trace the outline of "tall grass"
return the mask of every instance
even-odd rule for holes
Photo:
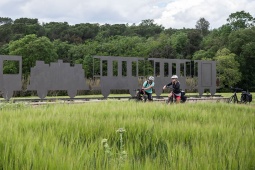
[[[254,105],[231,105],[223,103],[191,103],[175,105],[167,105],[160,103],[144,103],[106,101],[98,103],[72,104],[74,105],[62,104],[38,106],[34,106],[19,104],[4,104],[0,105],[0,169],[115,169],[137,169],[141,170],[160,169],[245,169],[255,169],[255,109]],[[106,139],[110,147],[111,156],[107,155],[101,143],[102,139]],[[119,154],[122,148],[126,151],[127,157],[122,164],[118,164]],[[120,135],[115,131],[120,128],[124,128],[126,131],[123,135],[122,144],[120,141]]]

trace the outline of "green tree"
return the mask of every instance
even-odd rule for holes
[[[192,30],[188,32],[188,40],[189,38],[188,48],[187,55],[189,55],[185,58],[190,59],[193,54],[197,51],[200,50],[201,47],[200,46],[201,43],[203,38],[202,37],[200,33],[198,33],[200,32],[196,30]]]
[[[9,53],[9,44],[5,44],[1,46],[0,47],[0,54],[3,55],[8,55]]]
[[[196,51],[193,55],[192,59],[195,60],[206,60],[214,58],[211,56],[214,56],[214,53],[209,52],[211,51],[200,50],[198,51]]]
[[[70,56],[69,52],[71,48],[73,45],[70,44],[66,42],[63,42],[59,40],[55,40],[51,43],[53,43],[54,49],[55,49],[58,56],[58,59],[62,59],[65,62],[70,62]]]
[[[244,11],[240,11],[238,12],[237,12],[230,14],[227,20],[228,21],[228,25],[230,25],[233,30],[235,30],[247,28],[253,27],[255,23],[255,20],[250,13]]]
[[[221,36],[221,32],[217,29],[212,30],[207,36],[203,37],[203,39],[201,43],[201,50],[207,51],[206,52],[206,58],[208,58],[212,59],[215,55],[218,50],[223,48],[228,44],[224,44],[225,40],[224,41],[224,37]]]
[[[14,21],[10,18],[6,17],[0,17],[0,26],[3,25],[8,24],[12,24],[13,22]]]
[[[68,23],[66,22],[49,22],[51,23],[46,23],[42,25],[45,30],[45,35],[52,41],[58,39],[65,40],[65,42],[67,37],[69,38],[72,36],[68,34],[68,31],[70,27]]]
[[[13,41],[9,43],[9,54],[12,55],[18,55],[22,56],[22,62],[23,66],[22,71],[25,76],[28,76],[30,72],[31,67],[35,66],[36,59],[37,60],[41,60],[46,62],[47,63],[51,62],[56,61],[57,57],[57,55],[56,50],[55,50],[53,45],[47,37],[40,37],[38,38],[35,34],[31,34],[24,37],[19,40]]]
[[[242,86],[242,88],[248,88],[255,87],[255,68],[254,70],[255,60],[254,58],[255,54],[254,50],[255,38],[255,27],[253,27],[249,29],[240,29],[236,31],[233,31],[229,36],[229,43],[228,45],[229,49],[237,55],[236,60],[241,64],[240,69],[242,73],[242,79],[239,85],[240,86]]]
[[[142,20],[142,21],[138,26],[132,25],[130,28],[134,33],[143,37],[147,37],[145,38],[151,37],[155,35],[157,35],[161,33],[164,29],[165,28],[161,25],[158,25],[154,23],[154,20],[150,19],[146,19],[148,20]]]
[[[187,33],[181,32],[176,32],[176,33],[172,35],[170,41],[171,45],[175,50],[177,54],[176,58],[183,59],[185,58],[188,53],[189,40],[188,37]]]
[[[0,47],[3,44],[9,43],[9,42],[11,38],[12,32],[11,26],[13,22],[14,21],[10,18],[4,17],[0,17]]]
[[[43,27],[39,24],[38,19],[23,18],[19,18],[19,19],[14,20],[14,22],[11,27],[12,27],[12,40],[16,40],[22,38],[26,35],[32,34],[36,34],[36,36],[39,32],[43,32],[42,28]]]
[[[254,91],[255,89],[255,66],[254,68],[255,62],[255,41],[247,43],[246,44],[242,46],[242,52],[240,56],[241,60],[241,67],[242,75],[242,80],[239,84],[242,88],[247,89]]]
[[[10,42],[12,36],[12,32],[11,25],[9,24],[5,24],[1,26],[0,27],[0,45],[4,44],[9,43],[9,40]]]
[[[243,51],[243,46],[250,43],[255,42],[255,27],[250,28],[252,29],[242,29],[235,31],[231,32],[231,34],[229,34],[228,39],[229,40],[228,47],[230,50],[239,56]]]
[[[239,70],[240,64],[235,60],[236,56],[235,54],[230,52],[228,49],[224,48],[221,50],[217,51],[215,58],[214,58],[217,62],[217,73],[219,74],[220,82],[220,87],[231,86],[233,86],[237,84],[241,79],[241,73]]]
[[[151,46],[147,49],[150,51],[148,56],[151,58],[167,58],[172,59],[176,58],[177,54],[176,55],[176,51],[172,46],[171,41],[171,37],[167,34],[164,32],[163,31],[157,39],[153,38],[148,38],[147,41],[147,46]]]
[[[199,30],[202,36],[206,36],[209,32],[209,28],[210,24],[205,18],[200,18],[196,23],[195,27],[196,27],[197,30]]]

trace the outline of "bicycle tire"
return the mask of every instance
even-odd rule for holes
[[[236,101],[235,100],[235,96],[231,96],[228,100],[227,104],[228,103],[235,103]]]
[[[166,100],[166,104],[172,104],[173,102],[173,97],[171,97]]]
[[[146,102],[148,100],[148,96],[146,94],[144,95],[143,96],[143,100],[141,101]]]

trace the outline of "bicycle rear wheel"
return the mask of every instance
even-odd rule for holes
[[[146,102],[148,99],[148,97],[145,93],[142,98],[144,99],[141,101]]]

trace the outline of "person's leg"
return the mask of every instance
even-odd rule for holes
[[[147,97],[148,95],[148,100],[151,101],[152,101],[152,93],[147,93],[146,91]]]
[[[176,102],[177,104],[180,103],[181,96],[176,96]]]
[[[168,96],[168,98],[172,97],[172,92],[170,92]]]
[[[168,99],[167,103],[172,102],[172,98],[171,100],[173,93],[171,91],[168,96]]]

